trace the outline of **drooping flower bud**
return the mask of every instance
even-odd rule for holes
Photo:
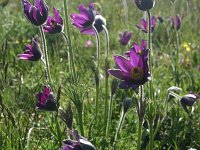
[[[123,110],[125,114],[131,106],[132,104],[132,99],[128,97],[126,97],[123,101]]]
[[[187,106],[188,106],[192,107],[196,102],[198,100],[199,96],[194,94],[188,94],[184,96],[179,100],[181,101],[179,101],[185,111],[188,112]]]
[[[147,11],[153,8],[155,4],[155,0],[134,0],[136,5],[139,9],[143,11]]]

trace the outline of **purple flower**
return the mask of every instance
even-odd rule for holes
[[[44,86],[43,91],[44,92],[36,94],[36,97],[38,101],[36,104],[36,108],[43,110],[52,111],[58,110],[57,109],[57,102],[55,97],[53,93],[51,88],[48,86]]]
[[[136,44],[138,43],[133,42],[132,46],[132,50],[133,48],[137,53],[148,52],[147,49],[147,42],[145,40],[141,40],[141,45]],[[128,51],[124,53],[124,55],[130,57],[130,51]],[[148,55],[146,54],[145,54],[146,56]]]
[[[41,59],[42,55],[41,49],[40,48],[38,44],[38,37],[36,36],[37,37],[33,38],[32,44],[26,45],[25,48],[25,52],[23,54],[19,54],[18,57],[21,59],[31,61],[37,61]]]
[[[48,16],[47,21],[44,25],[43,27],[44,31],[45,32],[50,34],[54,34],[59,33],[63,31],[63,20],[58,10],[54,7],[53,8],[53,12],[54,16],[52,17],[53,16]]]
[[[141,25],[136,24],[135,27],[141,30],[145,33],[148,33],[148,21],[144,19],[141,19]],[[156,20],[155,16],[152,16],[151,19],[151,32],[155,31],[154,30],[155,24],[156,26],[156,21],[154,20]]]
[[[103,29],[102,25],[106,25],[106,22],[104,18],[95,10],[94,3],[90,3],[88,8],[86,7],[82,4],[79,6],[79,10],[80,14],[78,14],[74,13],[70,15],[71,20],[73,25],[78,29],[79,29],[82,34],[86,34],[93,35],[96,33],[93,30],[92,25],[94,25],[94,26],[98,32],[101,32]]]
[[[176,28],[177,32],[180,28],[181,26],[181,21],[180,16],[177,15],[176,18],[172,16],[170,19],[171,19],[171,25],[172,29],[175,29]],[[176,22],[176,23],[175,24],[175,22]],[[176,26],[176,27],[175,27],[175,26]]]
[[[34,5],[31,4],[29,0],[22,0],[22,3],[24,7],[24,13],[27,19],[33,24],[37,26],[43,25],[46,21],[48,16],[48,7],[44,1],[42,0],[34,0]]]
[[[134,0],[136,5],[140,10],[145,11],[152,9],[154,7],[155,1],[153,0]]]
[[[79,133],[75,130],[72,132],[71,133],[72,137],[73,136],[75,140],[68,139],[64,141],[64,145],[63,146],[60,150],[96,150],[96,149],[92,143],[88,141],[88,140],[83,137],[77,134]]]
[[[120,33],[119,37],[120,35],[120,41],[119,39],[120,43],[124,46],[127,45],[132,35],[132,32],[124,31],[126,32]]]
[[[110,74],[117,78],[122,80],[122,81],[119,86],[119,87],[123,89],[130,88],[130,87],[134,90],[138,88],[139,86],[144,84],[149,80],[151,79],[150,76],[148,65],[147,60],[148,62],[148,50],[146,49],[140,49],[136,48],[133,46],[130,50],[130,59],[123,56],[118,55],[114,56],[114,59],[118,68],[119,69],[109,69],[108,72]]]

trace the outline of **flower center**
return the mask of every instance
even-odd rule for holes
[[[141,80],[143,77],[143,73],[144,75],[143,69],[139,67],[134,67],[136,68],[132,68],[131,71],[131,78],[134,80]]]

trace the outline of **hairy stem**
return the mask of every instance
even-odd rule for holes
[[[50,68],[49,65],[48,54],[46,40],[44,33],[44,31],[41,25],[40,27],[39,27],[42,39],[43,48],[45,48],[43,50],[45,59],[46,69],[45,67],[47,74],[48,75],[45,75],[47,79],[47,80],[50,84],[51,82]]]
[[[97,65],[96,69],[97,75],[97,80],[98,80],[96,84],[96,102],[95,106],[96,104],[95,109],[95,118],[97,119],[95,119],[97,123],[98,110],[99,96],[99,83],[100,85],[99,80],[99,75],[100,61],[100,40],[98,32],[93,24],[92,27],[95,33],[96,39],[96,44],[97,48],[96,46],[97,55],[96,53],[97,57]]]

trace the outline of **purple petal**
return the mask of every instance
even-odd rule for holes
[[[135,51],[133,46],[130,50],[130,60],[132,67],[137,67],[138,65],[140,56],[135,52]]]
[[[179,30],[181,26],[181,21],[180,16],[176,16],[176,26],[177,30]]]
[[[130,73],[131,67],[132,67],[130,63],[130,60],[129,60],[122,56],[114,56],[115,61],[116,63],[119,68],[120,69],[125,72],[128,73]]]
[[[63,25],[63,21],[59,12],[55,7],[53,7],[53,11],[56,22],[62,25]]]
[[[81,30],[81,33],[84,34],[95,35],[95,33],[92,28],[93,27],[89,28],[86,28]]]
[[[130,75],[126,73],[119,69],[109,69],[107,72],[113,76],[119,79],[124,80],[129,80],[130,79]]]
[[[148,30],[148,23],[145,19],[141,19],[141,24],[145,32],[146,31]]]

